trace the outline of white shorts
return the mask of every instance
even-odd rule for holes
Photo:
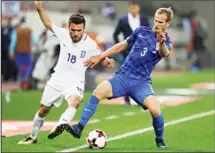
[[[70,86],[66,85],[59,86],[59,88],[56,86],[52,85],[52,83],[47,83],[47,85],[45,87],[41,100],[41,104],[45,105],[46,106],[51,106],[52,104],[56,106],[57,107],[61,106],[62,103],[64,99],[67,100],[70,96],[75,95],[79,95],[83,100],[84,93],[84,89],[80,86],[75,85],[75,82],[74,84]]]

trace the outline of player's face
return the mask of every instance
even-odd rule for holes
[[[156,12],[154,19],[154,29],[155,33],[159,32],[157,31],[161,29],[163,32],[165,31],[169,24],[169,22],[167,22],[167,17],[165,13],[161,14],[157,14]]]
[[[135,4],[130,4],[129,7],[129,11],[132,15],[136,15],[135,16],[139,13],[140,9],[139,5]]]
[[[70,36],[73,42],[75,42],[75,43],[81,40],[84,30],[84,24],[76,24],[72,23],[69,25],[70,35]]]

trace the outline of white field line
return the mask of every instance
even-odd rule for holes
[[[196,114],[189,116],[174,120],[170,121],[166,123],[165,122],[165,127],[167,126],[174,125],[185,122],[190,121],[195,119],[200,118],[214,114],[215,114],[215,110],[211,110],[211,111],[199,113],[200,114]],[[149,128],[145,128],[134,131],[129,132],[119,135],[112,137],[109,138],[108,141],[112,141],[120,139],[131,136],[136,135],[142,133],[148,132],[149,131],[153,131],[153,127],[147,127]],[[87,145],[81,145],[73,148],[67,149],[60,151],[56,151],[59,152],[71,152],[79,150],[87,147]]]
[[[120,117],[116,115],[111,115],[113,116],[108,116],[104,119],[111,120],[115,119]]]
[[[101,120],[95,119],[88,122],[91,124],[97,123],[102,121]]]
[[[136,114],[135,112],[125,112],[127,113],[123,113],[122,115],[127,116],[132,116]]]

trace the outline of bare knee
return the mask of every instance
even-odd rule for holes
[[[149,111],[153,117],[159,116],[161,113],[160,105],[155,96],[150,96],[152,95],[148,96],[144,102],[144,106],[148,108]]]
[[[161,113],[160,109],[151,109],[149,110],[152,116],[155,117],[159,116]]]
[[[104,98],[111,97],[112,97],[112,88],[111,84],[107,81],[103,81],[103,82],[99,84],[95,90],[93,92],[94,97],[95,96],[100,100]]]
[[[39,111],[38,110],[38,115],[41,117],[46,117],[49,112],[51,107],[46,106],[42,105],[41,104]]]
[[[67,99],[68,105],[68,107],[73,107],[77,109],[78,109],[78,108],[82,101],[82,98],[81,97],[77,95],[74,95],[72,96]]]
[[[101,90],[96,88],[93,92],[93,95],[97,97],[98,99],[102,99],[105,98],[106,92],[105,91],[101,91]]]

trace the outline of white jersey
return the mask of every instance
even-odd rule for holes
[[[59,58],[57,64],[54,69],[55,72],[52,75],[50,79],[47,83],[48,84],[59,89],[65,88],[65,86],[72,86],[76,84],[80,84],[84,85],[80,88],[84,88],[85,80],[85,74],[87,67],[84,66],[83,62],[92,56],[98,55],[101,52],[97,45],[95,41],[91,39],[88,35],[84,33],[80,41],[76,43],[73,43],[68,30],[64,28],[59,27],[53,24],[52,29],[54,33],[59,40],[60,44],[60,53]]]

